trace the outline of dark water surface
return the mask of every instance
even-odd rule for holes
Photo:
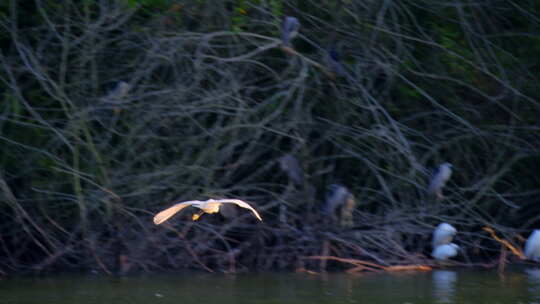
[[[408,303],[490,303],[540,303],[540,269],[529,268],[524,270],[507,272],[502,277],[491,271],[450,270],[437,270],[430,272],[352,275],[342,274],[315,275],[288,273],[268,273],[231,275],[219,274],[191,273],[169,275],[143,275],[128,277],[114,277],[83,275],[62,275],[43,277],[6,278],[0,281],[0,303],[37,303],[41,304],[86,303],[217,303],[225,304],[234,303]]]

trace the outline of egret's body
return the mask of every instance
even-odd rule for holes
[[[326,60],[329,67],[332,71],[335,74],[339,76],[345,76],[346,74],[345,69],[342,64],[341,62],[339,53],[337,51],[333,45],[328,51],[327,53]]]
[[[120,104],[124,102],[124,98],[128,93],[131,88],[131,85],[126,82],[122,81],[120,81],[112,91],[105,97],[104,98],[104,102],[114,104]]]
[[[283,21],[282,28],[282,44],[287,47],[291,46],[290,45],[290,40],[297,35],[300,24],[297,18],[290,16],[286,16]]]
[[[436,169],[432,176],[427,190],[428,194],[432,195],[436,195],[437,199],[440,200],[444,198],[443,193],[442,195],[442,190],[446,183],[450,178],[452,174],[452,165],[449,163],[443,163]]]
[[[352,195],[348,189],[345,186],[337,184],[333,184],[328,188],[330,188],[328,192],[323,210],[325,214],[329,215],[333,214],[336,209],[345,204],[346,200]]]
[[[211,199],[204,201],[187,201],[178,203],[160,212],[154,216],[154,223],[158,225],[166,221],[175,214],[188,206],[193,206],[202,210],[198,213],[194,214],[192,217],[193,220],[197,220],[202,214],[206,213],[211,214],[219,212],[220,206],[226,203],[235,204],[240,207],[248,209],[253,212],[258,219],[262,221],[262,219],[256,210],[247,203],[241,200],[235,199],[220,199],[218,200]]]
[[[287,154],[281,157],[280,157],[278,161],[281,168],[296,185],[303,185],[304,181],[304,172],[297,158],[290,154]]]
[[[446,244],[440,245],[434,248],[431,255],[436,259],[442,261],[446,260],[457,255],[459,248],[459,246],[453,243],[448,243],[450,244]]]
[[[433,232],[432,243],[432,248],[436,248],[437,246],[451,243],[451,242],[453,238],[457,232],[456,228],[451,225],[447,223],[440,223]]]
[[[326,200],[322,210],[324,215],[328,216],[331,220],[335,219],[334,214],[335,216],[336,209],[340,209],[340,225],[343,227],[348,228],[352,227],[354,223],[353,218],[353,213],[355,209],[356,205],[356,201],[353,194],[349,190],[348,188],[342,185],[336,184],[331,184],[326,196]]]
[[[528,259],[536,261],[540,261],[540,230],[534,230],[531,234],[527,240],[525,245],[524,252],[525,255]]]

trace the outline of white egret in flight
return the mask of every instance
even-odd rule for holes
[[[202,214],[206,213],[210,214],[219,212],[219,209],[222,204],[229,203],[238,205],[240,207],[245,208],[251,210],[258,219],[262,222],[262,219],[256,210],[247,203],[241,200],[237,199],[220,199],[218,200],[211,199],[204,201],[196,201],[198,200],[191,201],[179,202],[155,215],[153,220],[155,225],[159,225],[167,220],[175,214],[188,206],[192,206],[201,209],[197,214],[193,214],[192,218],[195,222]]]

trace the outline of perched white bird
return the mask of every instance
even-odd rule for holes
[[[327,191],[325,204],[323,208],[323,212],[328,215],[332,215],[336,209],[345,204],[347,199],[353,194],[345,186],[338,184],[331,184],[329,187],[329,191]]]
[[[534,230],[529,237],[526,242],[524,250],[524,253],[527,258],[536,261],[540,261],[540,230]]]
[[[436,169],[430,179],[430,182],[427,191],[429,195],[436,195],[438,200],[442,200],[444,197],[442,193],[442,190],[446,183],[452,175],[452,164],[448,163],[443,163]]]
[[[192,206],[201,209],[201,211],[195,214],[193,214],[192,218],[195,222],[202,214],[206,213],[210,214],[219,212],[220,204],[228,203],[235,204],[240,207],[245,208],[251,210],[258,219],[262,221],[262,219],[256,210],[247,203],[241,200],[235,199],[220,199],[218,200],[211,199],[204,201],[187,201],[178,203],[162,211],[155,215],[153,220],[155,225],[159,225],[167,220],[175,214],[188,206]]]
[[[354,195],[345,186],[338,184],[331,184],[327,192],[326,196],[326,200],[322,210],[325,215],[330,217],[333,221],[336,209],[341,209],[340,220],[340,225],[343,227],[348,228],[352,227],[354,223],[353,218],[353,214],[356,205],[356,201]]]
[[[282,42],[284,46],[289,47],[290,45],[290,40],[296,36],[300,27],[300,23],[297,18],[290,16],[285,16],[282,23]]]
[[[459,246],[453,243],[448,243],[450,244],[445,244],[435,247],[431,254],[435,259],[443,261],[456,256],[458,252],[459,248]]]
[[[124,81],[119,81],[121,82],[118,82],[115,88],[106,96],[103,99],[104,102],[114,104],[120,104],[124,102],[125,102],[124,98],[128,93],[131,88],[130,84]]]
[[[451,225],[447,223],[440,223],[433,232],[432,243],[432,248],[436,248],[437,246],[450,243],[457,232],[456,228]]]

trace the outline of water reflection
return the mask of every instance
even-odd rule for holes
[[[531,300],[535,301],[530,303],[540,303],[540,269],[538,268],[529,268],[525,270],[525,272],[527,276],[527,289],[531,298]]]
[[[457,279],[457,274],[455,271],[443,270],[435,270],[432,272],[433,292],[433,296],[437,303],[454,303],[455,286]]]
[[[322,304],[365,303],[376,304],[397,303],[425,304],[442,303],[477,304],[529,304],[540,303],[540,269],[522,270],[507,273],[504,280],[494,271],[471,271],[462,269],[457,271],[439,270],[428,272],[365,274],[354,276],[341,273],[330,273],[324,276],[289,273],[259,273],[234,275],[190,273],[159,275],[155,274],[115,278],[78,275],[67,275],[61,276],[9,278],[0,281],[0,303],[51,304],[92,304],[96,303],[165,304],[196,304],[205,303],[238,304],[276,303],[285,304]]]

